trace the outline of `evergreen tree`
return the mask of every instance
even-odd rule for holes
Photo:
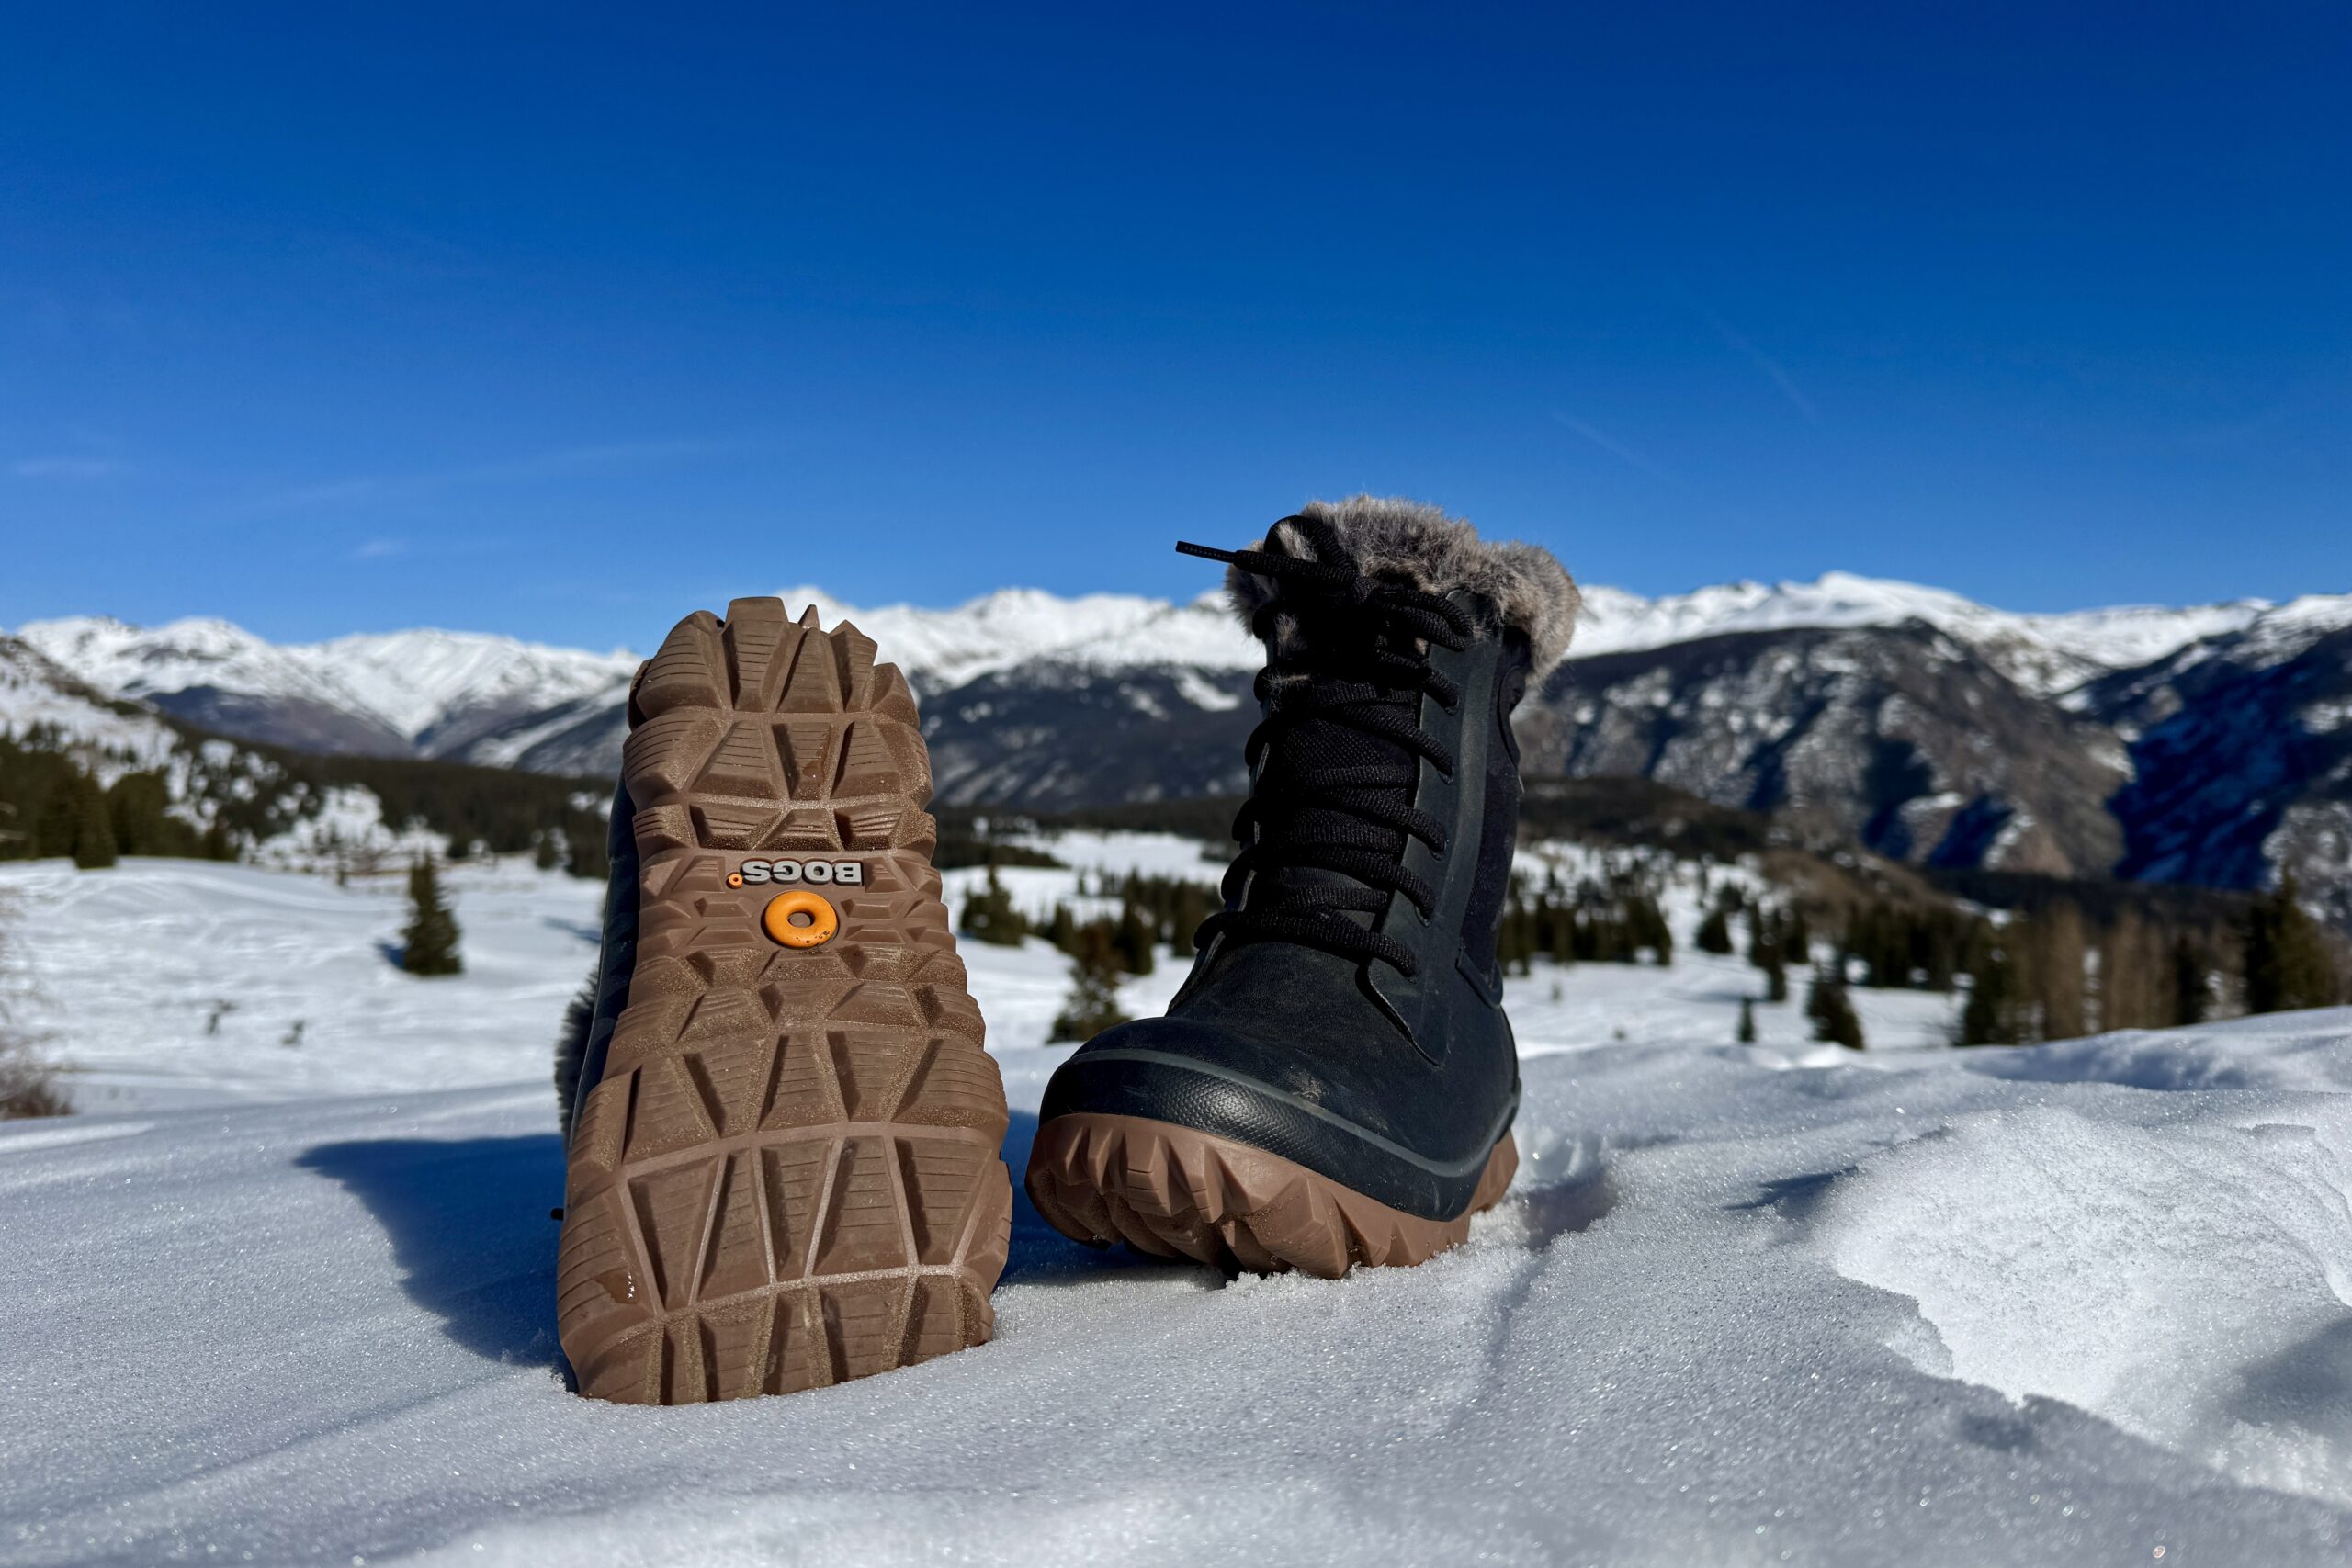
[[[1736,1037],[1738,1043],[1750,1044],[1757,1043],[1758,1034],[1753,998],[1743,998]]]
[[[1725,913],[1720,907],[1709,912],[1702,922],[1695,935],[1695,944],[1699,950],[1712,954],[1727,955],[1734,952],[1734,944]]]
[[[2128,907],[2118,913],[2098,938],[2095,1005],[2097,1032],[2156,1025],[2154,988],[2145,963],[2149,938],[2145,926]]]
[[[77,819],[68,782],[61,779],[51,785],[32,814],[30,830],[27,836],[32,858],[40,859],[72,855]]]
[[[75,821],[73,857],[77,867],[85,870],[110,867],[117,863],[118,851],[112,827],[112,819],[106,795],[95,779],[86,774],[77,774],[74,787]]]
[[[2026,1034],[2018,1014],[2011,964],[2001,948],[1987,945],[1972,971],[1969,998],[1962,1015],[1957,1043],[1963,1045],[2000,1045],[2024,1043]]]
[[[1077,923],[1068,902],[1057,901],[1055,906],[1046,933],[1046,939],[1057,950],[1074,956],[1077,951],[1076,944]]]
[[[1154,966],[1154,931],[1152,923],[1145,919],[1137,904],[1132,901],[1125,903],[1114,933],[1114,949],[1118,961],[1128,974],[1140,976],[1150,974]]]
[[[1063,1008],[1053,1021],[1048,1043],[1081,1043],[1128,1020],[1118,1005],[1117,987],[1123,976],[1119,958],[1114,949],[1111,928],[1096,921],[1081,928],[1071,966],[1071,989]]]
[[[2176,938],[2171,955],[2171,1022],[2177,1025],[2194,1025],[2206,1021],[2211,1003],[2211,966],[2191,938],[2185,934]]]
[[[611,865],[609,849],[611,827],[603,816],[590,809],[567,813],[561,826],[566,867],[573,876],[593,881],[605,881],[610,876]]]
[[[2340,997],[2341,982],[2323,931],[2298,903],[2295,880],[2290,875],[2277,891],[2258,897],[2246,916],[2243,931],[2245,1004],[2249,1013],[2263,1013],[2331,1006]]]
[[[2080,910],[2071,902],[2060,902],[2029,923],[2030,937],[2036,953],[2034,971],[2039,980],[2041,1020],[2041,1038],[2047,1041],[2079,1038],[2086,1032],[2084,984],[2086,948]]]
[[[1207,918],[1212,908],[1205,896],[1189,887],[1180,889],[1167,932],[1171,956],[1180,959],[1190,959],[1196,955],[1196,934],[1198,928]]]
[[[61,757],[31,832],[32,853],[37,857],[68,856],[85,870],[115,865],[119,851],[107,795],[94,777]]]
[[[1654,952],[1658,967],[1670,966],[1673,961],[1674,941],[1670,929],[1656,898],[1646,891],[1636,891],[1625,899],[1625,936],[1629,944],[1624,962],[1634,962],[1641,948]]]
[[[1786,968],[1778,948],[1768,950],[1769,961],[1764,968],[1768,986],[1767,1001],[1773,1003],[1784,1003],[1789,999],[1790,990]]]
[[[1812,944],[1808,921],[1802,905],[1792,905],[1780,934],[1784,961],[1798,964],[1810,964]]]
[[[1010,894],[1003,886],[994,865],[989,866],[985,887],[966,901],[958,928],[965,935],[992,945],[1019,946],[1027,931],[1027,922],[1013,904]]]
[[[561,852],[555,833],[543,831],[536,836],[534,847],[534,865],[539,871],[551,871],[556,869],[561,864]]]
[[[459,950],[460,933],[457,920],[442,896],[436,867],[429,858],[418,860],[412,867],[408,885],[412,907],[411,920],[404,931],[401,966],[409,974],[421,976],[452,976],[463,972]]]
[[[1854,1051],[1866,1048],[1861,1024],[1852,1004],[1844,980],[1828,969],[1816,971],[1810,988],[1806,1007],[1807,1018],[1813,1022],[1815,1041],[1836,1043]]]
[[[1555,902],[1547,896],[1539,899],[1535,917],[1539,946],[1556,964],[1568,965],[1590,955],[1580,949],[1577,911],[1565,901]]]
[[[120,854],[184,854],[194,847],[195,830],[183,821],[169,815],[169,787],[163,775],[150,771],[122,775],[106,793],[115,846]]]

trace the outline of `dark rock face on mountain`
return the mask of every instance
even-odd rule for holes
[[[284,695],[264,697],[207,686],[195,686],[146,698],[160,710],[219,734],[308,751],[396,758],[414,754],[407,739],[384,725],[322,702]]]
[[[1527,765],[1538,773],[1646,776],[1724,806],[1804,814],[1893,859],[2066,874],[2102,874],[2122,851],[2124,835],[2103,804],[2131,775],[2124,747],[2112,730],[2022,691],[1966,645],[1919,621],[1895,626],[1740,633],[1570,662],[1520,720]]]
[[[1062,665],[990,674],[922,700],[922,711],[938,799],[953,804],[1015,804],[1036,809],[1240,794],[1248,787],[1242,748],[1259,716],[1246,674],[1142,669],[1107,675]]]
[[[2154,665],[2094,683],[2085,699],[2132,736],[2136,775],[2110,804],[2128,838],[2116,873],[2135,879],[2249,888],[2289,874],[2339,923],[2352,928],[2352,628],[2282,649],[2261,638],[2228,637],[2186,649]]]

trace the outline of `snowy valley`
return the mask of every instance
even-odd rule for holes
[[[1463,1249],[1416,1270],[1245,1280],[1078,1248],[1020,1205],[993,1344],[907,1371],[795,1397],[666,1411],[594,1406],[563,1392],[548,1316],[561,1173],[546,1055],[560,1009],[592,958],[597,886],[510,860],[451,868],[468,973],[418,981],[387,961],[404,912],[396,882],[155,860],[80,874],[56,862],[0,866],[14,936],[0,993],[59,1058],[82,1115],[0,1128],[7,1343],[0,1377],[0,1561],[28,1564],[175,1561],[1017,1562],[1265,1559],[1288,1562],[2333,1563],[2352,1541],[2352,1009],[2004,1051],[1947,1049],[1951,998],[1858,989],[1871,1050],[1808,1044],[1798,1002],[1759,1007],[1760,1043],[1731,1043],[1757,970],[1691,948],[1708,905],[1688,877],[1666,889],[1675,964],[1536,964],[1510,991],[1526,1083],[1519,1181]],[[1038,939],[962,946],[1013,1102],[1015,1169],[1045,1078],[1067,1049],[1044,1043],[1069,965]],[[1204,875],[1198,844],[1162,835],[1074,834],[1031,841],[1069,863],[998,874],[1026,909],[1077,897],[1080,872]],[[1136,1011],[1163,1002],[1181,967],[1166,954],[1121,998]],[[959,905],[988,873],[950,873]]]
[[[606,757],[635,660],[433,633],[277,649],[226,626],[48,623],[0,639],[0,783],[41,805],[1,822],[0,1008],[76,1113],[0,1124],[1,1288],[16,1306],[0,1333],[0,1563],[266,1562],[1167,1562],[1736,1563],[2338,1563],[2352,1533],[2352,1008],[2122,1030],[2239,1010],[2252,983],[2233,956],[2256,888],[2295,868],[2323,913],[2352,888],[2352,601],[2012,617],[1925,590],[1837,578],[1645,602],[1596,590],[1581,657],[1518,715],[1532,779],[1505,947],[1524,1086],[1518,1180],[1462,1249],[1415,1270],[1243,1280],[1069,1244],[1019,1200],[993,1343],[905,1371],[803,1395],[695,1410],[607,1409],[565,1392],[549,1315],[562,1171],[548,1062],[556,1022],[595,954]],[[1241,747],[1255,649],[1215,604],[1010,593],[952,611],[847,611],[914,673],[939,773],[950,905],[1001,898],[1034,924],[1124,917],[1128,876],[1209,884]],[[1065,953],[1039,934],[961,947],[1015,1111],[1005,1156],[1020,1168],[1074,976]],[[398,968],[407,862],[441,857],[466,972],[424,980]],[[1816,1042],[1806,961],[1849,975],[1862,1051]],[[1806,903],[1824,923],[1775,1000],[1757,939]],[[1955,1049],[1990,974],[2040,984],[1973,1021],[2042,1045]],[[1148,971],[1116,983],[1125,1011],[1162,1007],[1184,967],[1164,932]]]

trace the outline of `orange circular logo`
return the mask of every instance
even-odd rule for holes
[[[822,897],[804,889],[779,894],[767,904],[763,915],[763,929],[775,941],[788,947],[804,949],[818,946],[831,939],[838,931],[839,918],[833,907]]]

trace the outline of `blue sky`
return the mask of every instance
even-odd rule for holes
[[[1169,549],[1179,536],[1232,546],[1311,494],[1410,492],[1554,548],[1584,579],[1649,592],[1841,569],[1935,582],[2018,609],[2352,590],[2352,12],[2340,6],[896,7],[674,10],[412,6],[13,8],[0,39],[0,625],[61,613],[225,615],[283,639],[429,623],[642,647],[684,609],[807,580],[854,602],[950,603],[1005,583],[1191,595],[1215,577]]]

